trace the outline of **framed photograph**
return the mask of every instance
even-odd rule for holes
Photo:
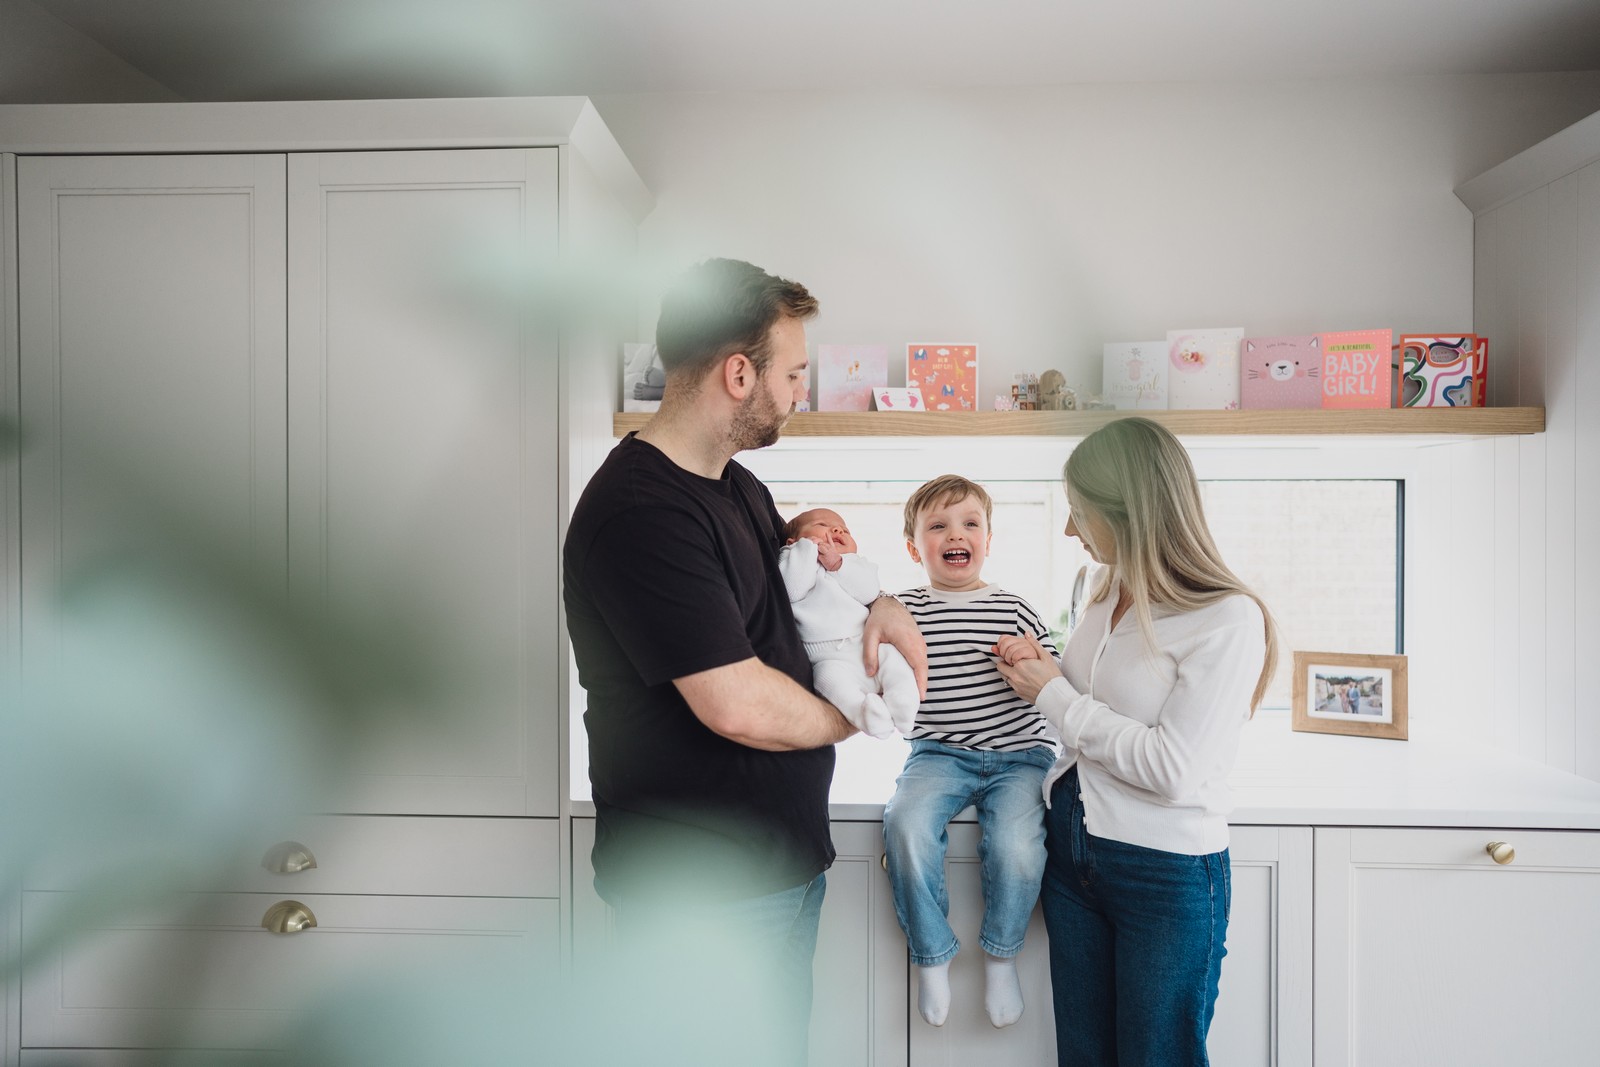
[[[1297,731],[1342,734],[1405,740],[1407,736],[1407,675],[1406,656],[1296,651],[1294,655],[1292,728]]]

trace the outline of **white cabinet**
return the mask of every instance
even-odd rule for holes
[[[1600,1018],[1593,1008],[1600,977],[1600,837],[1597,833],[1509,830],[1319,828],[1316,832],[1315,980],[1317,993],[1316,1062],[1319,1067],[1437,1064],[1571,1064],[1592,1062],[1600,1042]],[[1485,851],[1491,841],[1508,842],[1516,851],[1512,862],[1500,866]]]
[[[389,727],[363,742],[321,808],[350,812],[557,816],[559,811],[558,674],[558,532],[557,330],[551,294],[558,233],[556,148],[290,155],[289,160],[289,578],[297,601],[424,632],[449,675],[442,704],[394,708]]]

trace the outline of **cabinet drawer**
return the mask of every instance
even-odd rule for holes
[[[218,884],[183,888],[296,895],[310,893],[436,896],[559,897],[559,829],[555,819],[376,816],[308,816],[287,818],[254,834],[235,860],[222,870]],[[60,858],[28,879],[28,890],[70,891],[83,887],[85,871],[95,868]],[[293,873],[276,873],[263,867],[264,856],[277,845],[300,844],[316,860],[316,866]]]
[[[1600,869],[1600,832],[1535,830],[1426,828],[1422,829],[1356,829],[1349,831],[1350,861],[1357,864],[1392,864],[1410,867],[1440,866],[1494,869],[1499,866],[1486,849],[1490,842],[1505,842],[1515,849],[1515,857],[1506,867]]]
[[[318,925],[291,935],[273,935],[259,925],[268,909],[284,898],[269,894],[196,894],[174,899],[158,913],[87,923],[77,910],[93,904],[78,893],[23,893],[22,930],[25,946],[47,936],[63,921],[74,925],[73,941],[43,953],[22,980],[21,1044],[25,1047],[262,1049],[283,1046],[302,1008],[328,1005],[381,982],[389,988],[413,975],[421,982],[452,973],[521,975],[553,973],[559,958],[559,903],[554,900],[432,897],[387,897],[298,894],[293,898],[312,912]]]

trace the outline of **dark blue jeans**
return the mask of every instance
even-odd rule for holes
[[[1215,1006],[1231,898],[1228,850],[1201,857],[1172,853],[1091,836],[1086,830],[1075,768],[1055,784],[1046,818],[1046,863],[1041,899],[1048,936],[1059,1067],[1204,1067],[1208,1062],[1205,1043]]]

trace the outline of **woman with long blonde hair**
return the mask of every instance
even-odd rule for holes
[[[1216,1000],[1231,896],[1228,850],[1229,776],[1243,725],[1257,707],[1276,665],[1277,646],[1270,612],[1223,562],[1207,527],[1189,455],[1170,432],[1146,418],[1116,420],[1089,436],[1071,453],[1063,472],[1070,513],[1065,534],[1079,539],[1102,569],[1058,665],[1032,637],[1005,638],[995,646],[1001,672],[1019,695],[1034,703],[1061,736],[1062,754],[1045,779],[1047,864],[1040,898],[1048,930],[1059,1067],[1207,1065],[1205,1042]]]

